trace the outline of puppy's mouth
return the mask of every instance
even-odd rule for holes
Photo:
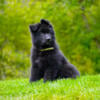
[[[54,50],[54,47],[47,47],[49,48],[40,49],[41,52],[45,51],[49,51]]]

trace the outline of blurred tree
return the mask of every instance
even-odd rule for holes
[[[78,67],[82,74],[89,74],[100,73],[100,37],[100,28],[99,30],[100,24],[100,12],[99,14],[100,8],[100,1],[98,0],[50,0],[28,0],[30,1],[24,0],[17,0],[19,1],[13,0],[0,0],[0,79],[6,79],[20,77],[27,77],[29,74],[30,63],[30,59],[31,39],[29,29],[29,24],[35,23],[39,22],[41,18],[44,18],[50,20],[53,25],[56,32],[57,42],[59,43],[60,47],[60,48],[72,63]]]

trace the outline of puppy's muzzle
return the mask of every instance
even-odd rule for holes
[[[45,35],[46,43],[47,44],[49,44],[51,41],[51,35],[47,34]]]

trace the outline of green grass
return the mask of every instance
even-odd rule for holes
[[[0,81],[0,100],[100,100],[100,75],[93,75],[91,76],[81,76],[80,78],[73,80],[75,79],[64,79],[51,82],[49,82],[43,83],[43,80],[38,81],[31,84],[28,79],[22,79],[12,80]]]

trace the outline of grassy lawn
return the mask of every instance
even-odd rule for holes
[[[100,100],[100,75],[92,75],[90,76],[82,76],[79,78],[75,80],[73,79],[64,79],[51,82],[49,82],[43,83],[43,80],[38,81],[31,84],[28,79],[22,79],[12,80],[0,81],[0,100]]]

